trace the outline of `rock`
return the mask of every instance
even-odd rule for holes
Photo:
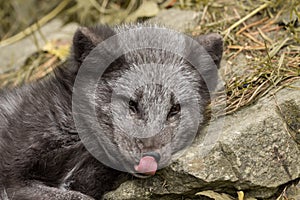
[[[291,199],[298,200],[300,199],[300,184],[298,181],[298,184],[292,185],[288,188],[287,189],[285,192],[285,197],[286,195],[287,199]],[[282,199],[284,199],[283,197]]]
[[[184,10],[171,9],[167,10],[163,10],[158,13],[156,17],[150,19],[149,22],[151,22],[161,24],[181,32],[185,32],[189,29],[190,29],[194,28],[197,24],[197,18],[199,21],[199,17],[200,13],[199,12]]]
[[[226,193],[234,196],[239,191],[244,191],[245,198],[260,198],[265,199],[269,198],[274,199],[274,195],[280,194],[282,187],[292,181],[300,178],[300,147],[295,136],[300,134],[299,126],[300,112],[300,80],[291,87],[282,89],[274,95],[270,95],[263,98],[255,104],[245,108],[233,114],[211,122],[204,131],[210,130],[210,133],[217,131],[221,133],[218,139],[213,143],[213,147],[207,154],[203,154],[203,140],[196,141],[177,161],[167,168],[160,171],[153,178],[132,180],[124,183],[115,191],[111,192],[106,195],[106,199],[111,199],[115,200],[124,199],[176,199],[187,198],[200,199],[193,195],[202,191],[209,190],[220,193]],[[224,120],[223,129],[216,125],[220,120]]]
[[[0,67],[0,73],[1,73],[7,70],[14,69],[18,69],[30,55],[34,53],[43,47],[48,40],[60,39],[61,40],[71,40],[75,31],[78,26],[77,24],[73,23],[63,26],[63,22],[61,20],[55,19],[42,27],[37,31],[23,39],[12,44],[5,46],[0,46],[1,50],[0,58],[1,62]]]

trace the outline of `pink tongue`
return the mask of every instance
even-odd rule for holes
[[[158,165],[155,159],[151,156],[146,156],[142,158],[141,159],[139,163],[139,165],[135,165],[135,170],[140,173],[146,174],[153,175],[156,173]]]

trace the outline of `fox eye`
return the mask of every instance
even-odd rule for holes
[[[138,103],[136,101],[130,100],[129,103],[129,108],[132,113],[138,113]]]
[[[168,114],[168,118],[174,117],[175,116],[179,113],[181,109],[180,104],[176,104],[172,106]]]

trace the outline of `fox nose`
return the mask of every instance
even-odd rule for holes
[[[155,152],[146,152],[148,153],[144,153],[143,156],[143,157],[148,156],[149,156],[153,157],[156,161],[158,163],[161,157],[159,153]]]

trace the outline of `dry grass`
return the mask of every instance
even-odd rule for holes
[[[168,0],[161,7],[173,6],[178,8],[199,10],[203,11],[199,19],[199,26],[192,30],[192,34],[200,34],[208,32],[219,32],[224,36],[225,44],[225,50],[224,57],[227,62],[224,68],[224,75],[226,84],[227,100],[226,114],[232,113],[244,106],[251,104],[274,89],[279,89],[286,86],[291,82],[299,78],[300,74],[300,45],[300,32],[299,21],[300,3],[296,0],[284,1],[286,0],[258,0],[240,1],[218,0],[178,1]],[[85,1],[77,0],[79,1],[64,0],[34,23],[28,28],[23,31],[10,36],[10,30],[5,35],[5,40],[0,42],[0,44],[13,43],[26,36],[34,28],[38,28],[37,24],[45,23],[53,18],[58,16],[60,12],[64,12],[64,19],[76,21],[87,24],[100,23],[96,19],[104,19],[106,23],[119,23],[125,20],[128,15],[142,5],[143,1],[119,1],[107,0],[99,1],[93,0]],[[11,70],[6,72],[0,76],[0,87],[12,87],[41,78],[51,72],[54,67],[62,63],[64,58],[49,52],[52,51],[43,51],[35,54],[17,71]],[[247,61],[242,64],[238,64],[241,57]],[[234,69],[232,65],[236,65],[241,69]],[[237,73],[237,71],[242,71],[242,73]]]
[[[40,79],[51,73],[54,68],[59,65],[63,63],[63,61],[61,60],[55,55],[48,54],[47,52],[38,52],[29,58],[28,58],[24,66],[23,66],[18,70],[10,70],[0,75],[0,86],[2,87],[11,88]]]
[[[227,101],[226,114],[233,113],[242,107],[250,104],[271,91],[277,91],[281,88],[287,86],[292,82],[300,79],[300,25],[298,20],[300,19],[300,2],[295,0],[288,1],[268,1],[258,0],[245,3],[234,3],[228,4],[228,1],[221,0],[208,2],[204,8],[204,13],[201,18],[199,27],[192,34],[196,34],[218,30],[224,36],[225,44],[225,51],[224,55],[227,62],[224,71],[224,76],[226,85]],[[241,62],[241,58],[247,61]],[[234,64],[239,68],[233,68]],[[242,73],[235,72],[240,70]]]

